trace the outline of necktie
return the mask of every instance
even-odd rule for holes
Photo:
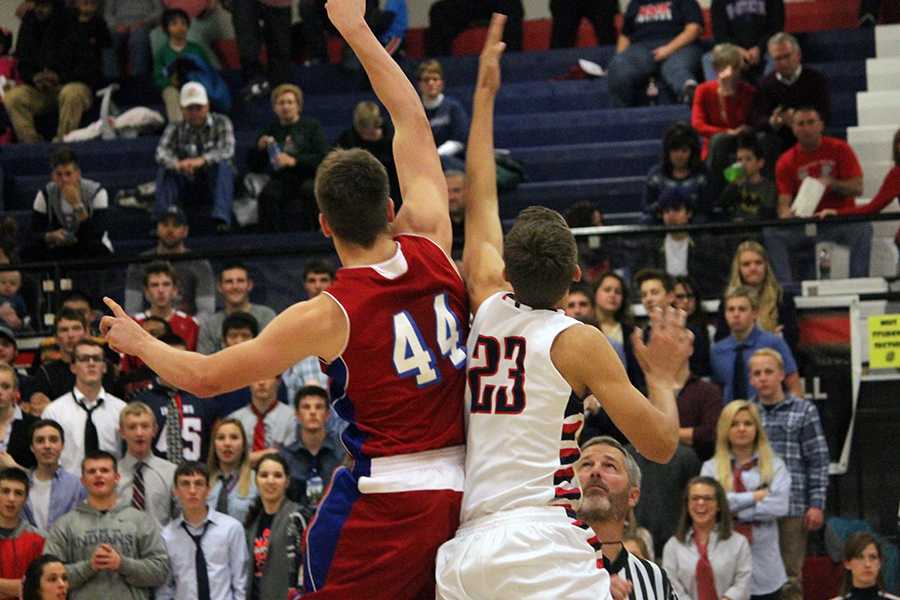
[[[195,567],[197,583],[197,600],[210,600],[210,592],[207,565],[201,543],[209,525],[209,520],[205,523],[203,529],[199,535],[195,536],[190,532],[186,523],[182,520],[182,527],[195,544]]]
[[[143,474],[143,470],[146,464],[142,462],[138,462],[135,467],[135,471],[132,488],[132,506],[138,510],[143,511],[145,510],[145,488]]]
[[[746,365],[744,359],[744,350],[747,346],[742,343],[738,343],[735,348],[735,356],[733,369],[732,390],[732,395],[731,399],[747,399],[747,382]]]
[[[219,475],[219,478],[222,483],[217,500],[215,508],[216,511],[224,514],[228,514],[228,495],[231,482],[234,476],[232,475]]]
[[[97,450],[99,450],[99,441],[97,429],[92,419],[92,413],[102,405],[103,399],[98,399],[96,403],[92,408],[88,408],[84,402],[80,400],[75,401],[87,414],[84,435],[84,451],[85,455]]]
[[[749,462],[743,465],[739,465],[735,462],[733,470],[733,490],[738,493],[747,491],[742,479],[742,473],[753,469],[758,463],[758,459],[754,458]],[[752,523],[735,521],[734,529],[746,537],[748,542],[752,543]]]
[[[168,460],[174,464],[179,465],[183,460],[183,442],[181,432],[182,428],[181,419],[181,401],[180,394],[176,392],[169,395],[169,401],[166,414],[166,440],[167,446],[166,455]]]
[[[265,425],[264,420],[268,413],[275,409],[277,404],[277,399],[267,408],[263,411],[259,411],[252,403],[249,405],[253,413],[257,418],[253,433],[252,451],[257,451],[266,449],[269,446],[266,444],[265,433]]]
[[[699,554],[699,558],[696,567],[695,574],[697,585],[697,600],[718,600],[713,571],[707,552],[707,544],[702,544],[697,540],[695,534],[694,541]]]

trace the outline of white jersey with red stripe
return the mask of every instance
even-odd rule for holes
[[[499,292],[482,303],[473,321],[467,345],[469,360],[467,369],[466,408],[467,443],[466,479],[461,518],[463,523],[503,511],[559,505],[569,507],[580,499],[581,493],[573,467],[580,455],[576,439],[583,422],[581,402],[575,397],[570,386],[552,363],[549,351],[560,332],[580,323],[560,311],[534,309],[519,303],[510,292]]]

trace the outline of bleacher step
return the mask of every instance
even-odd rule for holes
[[[900,57],[880,58],[867,59],[866,64],[867,86],[868,91],[881,91],[900,90]]]
[[[858,116],[858,124],[863,126],[876,125],[897,125],[897,109],[900,105],[900,90],[896,91],[878,91],[858,92],[856,96]]]
[[[875,28],[875,35],[876,57],[892,58],[900,56],[900,23],[893,25],[880,25]]]

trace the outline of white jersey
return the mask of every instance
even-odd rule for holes
[[[494,513],[522,508],[572,504],[580,499],[580,490],[573,465],[581,455],[576,441],[583,421],[581,404],[566,381],[553,365],[550,356],[551,346],[561,331],[580,323],[559,311],[533,309],[517,302],[510,292],[499,292],[483,302],[474,318],[467,345],[469,360],[467,369],[466,408],[467,440],[466,479],[461,515],[462,523]]]

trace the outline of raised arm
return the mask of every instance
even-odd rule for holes
[[[671,307],[667,312],[655,311],[651,316],[653,332],[649,346],[642,342],[640,329],[636,329],[632,339],[636,357],[645,374],[649,395],[649,401],[629,381],[623,365],[603,334],[592,326],[579,326],[571,327],[558,336],[551,349],[552,362],[580,397],[589,389],[599,400],[616,425],[643,456],[656,462],[667,463],[677,449],[679,423],[675,394],[676,374],[688,359],[692,350],[693,336],[684,326],[684,313]]]
[[[364,20],[365,0],[328,0],[326,8],[331,21],[354,51],[365,70],[376,94],[388,111],[395,128],[393,150],[401,192],[404,202],[394,222],[394,233],[410,232],[425,235],[437,243],[449,254],[452,246],[452,232],[449,216],[446,184],[430,127],[421,100],[406,75],[378,41]]]
[[[493,122],[494,102],[501,81],[500,58],[505,48],[502,38],[506,15],[493,14],[486,42],[480,57],[478,76],[473,102],[473,115],[466,158],[465,223],[465,241],[463,255],[464,270],[472,311],[476,312],[480,303],[496,291],[509,288],[503,275],[504,265],[502,256],[503,234],[499,217],[494,152]]]
[[[103,299],[115,315],[103,317],[100,330],[114,350],[140,357],[149,368],[176,388],[185,390],[201,397],[211,396],[246,386],[261,379],[278,375],[303,358],[311,355],[331,359],[341,352],[347,340],[348,332],[346,319],[340,307],[325,293],[312,300],[295,304],[276,317],[256,338],[208,356],[173,348],[149,335],[110,298]]]

